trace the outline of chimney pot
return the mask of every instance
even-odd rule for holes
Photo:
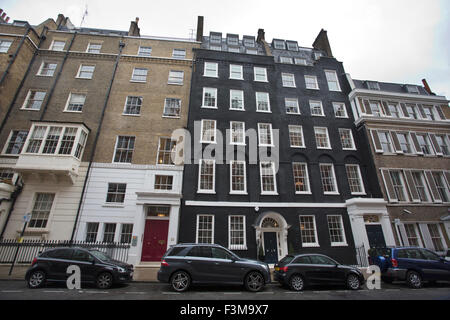
[[[257,43],[258,42],[262,41],[260,40],[265,40],[265,34],[264,29],[258,29]]]
[[[203,38],[203,34],[204,18],[203,16],[198,16],[197,27],[196,41],[201,42]]]
[[[426,91],[430,94],[434,94],[433,93],[430,88],[426,80],[427,79],[422,79],[422,82]]]

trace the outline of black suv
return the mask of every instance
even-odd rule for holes
[[[81,273],[81,283],[94,283],[98,288],[105,289],[110,288],[114,283],[127,282],[132,280],[133,272],[133,266],[119,261],[114,260],[101,251],[81,248],[59,248],[55,249],[50,249],[42,253],[32,261],[32,265],[27,271],[25,277],[29,288],[37,288],[41,287],[48,281],[65,282],[70,275],[67,272],[67,268],[72,265],[79,266]]]
[[[244,259],[239,257],[235,254],[222,246],[213,244],[178,244],[170,248],[163,257],[160,269],[158,273],[158,281],[166,283],[170,283],[173,289],[178,292],[186,291],[193,284],[215,284],[244,285],[247,290],[254,292],[260,291],[264,288],[265,284],[270,283],[270,275],[269,266],[265,263],[253,260]]]

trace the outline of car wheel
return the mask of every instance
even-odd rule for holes
[[[409,287],[416,289],[418,289],[422,287],[422,278],[420,274],[418,272],[414,271],[409,271],[406,276],[406,281]]]
[[[292,275],[290,279],[289,280],[289,288],[292,290],[297,291],[301,291],[303,290],[305,285],[303,277],[301,275],[295,274],[297,275]]]
[[[252,271],[246,276],[245,281],[245,287],[248,291],[255,292],[261,291],[264,287],[265,283],[264,279],[261,273],[256,271]]]
[[[108,272],[102,272],[97,278],[96,284],[98,289],[108,289],[112,286],[113,282],[113,278],[111,274]]]
[[[347,282],[347,287],[352,290],[357,290],[360,288],[361,284],[359,279],[357,275],[351,274],[347,277],[347,279],[346,284]]]
[[[46,279],[46,275],[44,271],[40,270],[35,270],[37,271],[33,271],[30,275],[27,283],[28,287],[33,289],[42,287],[45,283]]]
[[[178,292],[183,292],[189,289],[191,282],[191,280],[189,274],[183,271],[176,271],[171,278],[171,285],[173,289],[174,290]]]

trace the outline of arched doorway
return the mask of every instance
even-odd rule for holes
[[[265,212],[258,217],[254,226],[256,230],[256,238],[258,249],[258,254],[259,258],[264,260],[267,264],[273,264],[277,262],[286,255],[288,254],[287,237],[289,227],[284,218],[279,214],[275,212]]]

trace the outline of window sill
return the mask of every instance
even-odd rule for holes
[[[204,106],[202,105],[201,108],[204,109],[218,109],[217,105],[216,107],[206,106]]]
[[[340,195],[340,193],[338,192],[324,192],[324,195]]]
[[[256,110],[256,112],[263,113],[272,113],[272,111],[268,110],[270,111],[260,110]]]
[[[244,109],[237,109],[229,108],[230,111],[247,111]]]
[[[348,247],[348,244],[346,243],[334,243],[336,244],[331,243],[331,247]]]
[[[173,83],[169,82],[166,84],[171,85],[182,86],[185,84],[183,83],[179,83],[171,82]]]
[[[140,117],[142,115],[140,114],[130,114],[122,113],[123,116]]]
[[[215,191],[201,190],[197,190],[197,194],[216,194],[216,193]]]
[[[147,83],[147,81],[136,80],[132,80],[131,78],[130,82],[135,83]]]
[[[116,208],[124,208],[125,206],[124,204],[116,203],[105,203],[101,206],[103,207]]]
[[[162,115],[162,118],[175,119],[179,119],[182,117],[180,116],[172,116]]]
[[[32,109],[26,108],[22,108],[19,110],[26,111],[36,111],[37,112],[41,110],[39,109]]]
[[[244,80],[244,78],[233,78],[231,77],[228,79],[233,80]]]
[[[69,110],[65,110],[62,112],[69,113],[76,113],[81,114],[84,112],[80,111],[75,111]]]
[[[79,77],[75,77],[76,79],[87,80],[92,80],[92,78]]]
[[[305,191],[301,192],[295,192],[296,195],[312,195],[312,192],[308,191]]]
[[[261,195],[264,196],[268,195],[269,196],[276,196],[280,195],[276,192],[261,192]]]
[[[247,195],[249,194],[245,191],[246,192],[232,191],[231,191],[230,190],[229,195]]]
[[[314,244],[302,244],[302,247],[305,248],[313,247],[316,248],[320,247],[320,245],[316,243],[312,243]]]

